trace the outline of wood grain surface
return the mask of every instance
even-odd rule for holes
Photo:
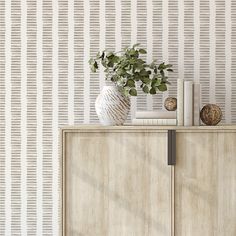
[[[197,236],[201,235],[208,236],[236,236],[236,230],[236,140],[236,126],[198,127],[177,127],[176,132],[177,159],[176,165],[171,167],[167,165],[167,130],[163,127],[126,126],[118,127],[88,126],[62,128],[63,178],[63,236],[153,236]]]
[[[157,236],[170,236],[171,234],[171,167],[167,165],[167,132],[154,133],[143,130],[134,133],[133,130],[119,133],[113,132],[66,132],[64,135],[64,144],[63,148],[64,160],[64,236]]]
[[[201,235],[208,236],[236,236],[236,133],[177,133],[177,163],[175,167],[175,174],[174,178],[175,190],[175,236],[197,236]]]

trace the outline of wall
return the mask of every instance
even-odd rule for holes
[[[168,95],[176,95],[176,78],[193,79],[202,83],[203,89],[202,99],[204,104],[210,102],[219,104],[224,112],[224,122],[230,123],[236,121],[236,39],[236,1],[229,0],[106,0],[0,0],[0,164],[0,235],[57,235],[59,230],[59,159],[58,138],[59,128],[67,124],[98,123],[93,102],[104,84],[102,72],[98,75],[90,74],[87,62],[90,56],[95,54],[99,49],[119,50],[123,47],[138,42],[148,49],[148,60],[155,57],[160,63],[163,59],[174,65],[175,73],[171,75],[172,85],[166,95],[159,94],[154,97],[141,95],[133,102],[132,115],[135,109],[156,109],[162,107],[162,98]]]

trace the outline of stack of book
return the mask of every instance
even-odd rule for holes
[[[177,116],[176,111],[168,111],[159,110],[155,111],[137,111],[135,117],[132,121],[133,124],[136,125],[177,125]]]
[[[182,79],[178,79],[177,88],[177,125],[180,126],[194,126],[192,125],[199,126],[200,124],[200,119],[201,99],[201,86],[199,83],[195,83],[192,81],[185,81]]]

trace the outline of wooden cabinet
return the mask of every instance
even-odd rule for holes
[[[62,236],[69,236],[190,236],[200,235],[209,236],[236,236],[236,127],[212,127],[186,128],[176,127],[176,166],[168,165],[168,155],[167,151],[168,143],[168,130],[174,127],[133,127],[129,126],[115,127],[81,126],[62,129],[63,183],[63,223]]]
[[[64,202],[65,206],[64,211],[64,231],[66,236],[143,236],[147,235],[154,236],[158,235],[163,236],[171,236],[171,168],[167,164],[167,132],[163,131],[130,129],[119,130],[115,129],[97,129],[85,129],[64,133]]]
[[[197,236],[201,235],[208,236],[236,236],[236,132],[226,131],[215,132],[199,132],[177,133],[177,158],[175,168],[174,182],[175,188],[174,204],[175,208],[175,235],[180,236]]]

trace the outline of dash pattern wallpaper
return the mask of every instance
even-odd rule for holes
[[[132,108],[129,121],[136,110],[153,110],[162,108],[162,101],[167,95],[176,96],[176,78],[183,78],[198,81],[202,84],[202,103],[217,103],[223,110],[225,123],[236,123],[236,1],[232,0],[0,0],[0,235],[10,236],[15,235],[59,235],[61,218],[60,211],[60,181],[59,128],[66,125],[75,125],[85,123],[98,123],[94,105],[95,100],[105,82],[103,73],[97,74],[90,73],[88,62],[90,56],[94,56],[100,49],[119,50],[126,46],[138,42],[148,50],[147,60],[157,59],[159,63],[165,61],[174,65],[175,72],[170,75],[171,85],[168,92],[151,97],[140,94],[136,99],[132,99]]]

